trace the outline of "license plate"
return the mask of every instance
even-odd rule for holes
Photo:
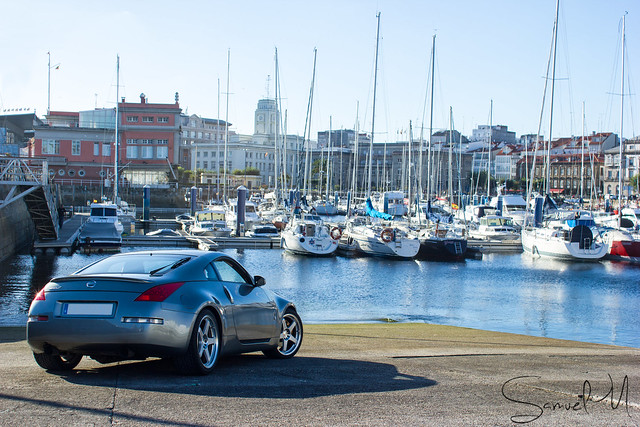
[[[64,303],[62,314],[66,316],[113,316],[115,303]]]

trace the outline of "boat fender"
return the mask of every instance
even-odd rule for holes
[[[333,227],[331,230],[330,235],[333,240],[338,240],[341,238],[342,234],[341,230],[337,227]]]
[[[387,243],[391,242],[394,239],[395,235],[394,230],[390,228],[386,228],[382,231],[380,236],[383,242]]]

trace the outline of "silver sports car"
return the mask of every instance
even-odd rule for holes
[[[33,351],[36,362],[45,370],[72,370],[85,354],[101,363],[152,357],[171,358],[180,372],[187,374],[206,374],[212,371],[221,356],[236,353],[261,351],[270,358],[292,358],[300,347],[303,335],[303,326],[294,304],[263,288],[266,280],[260,276],[251,276],[237,261],[221,253],[197,251],[161,250],[117,254],[94,263],[68,276],[52,279],[35,297],[30,307],[27,326],[27,340]]]

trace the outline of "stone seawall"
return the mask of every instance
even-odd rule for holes
[[[0,261],[1,261],[12,255],[20,249],[32,244],[35,238],[35,229],[31,217],[23,200],[16,200],[8,205],[0,208]]]

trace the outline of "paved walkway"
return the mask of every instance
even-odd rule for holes
[[[213,374],[205,377],[184,377],[176,375],[169,364],[160,360],[101,365],[86,357],[75,370],[63,375],[47,373],[36,365],[25,341],[23,328],[0,328],[0,425],[231,425],[511,425],[516,422],[531,425],[638,425],[640,421],[640,349],[590,344],[426,324],[367,324],[363,325],[307,325],[301,352],[291,360],[278,361],[251,354],[223,359]]]

